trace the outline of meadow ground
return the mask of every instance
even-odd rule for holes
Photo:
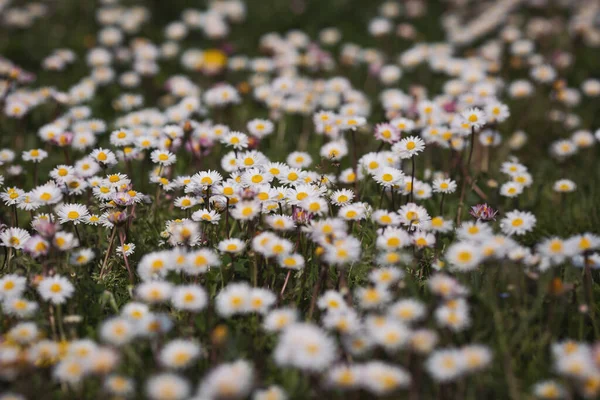
[[[600,273],[600,79],[600,4],[596,1],[490,1],[228,0],[211,2],[173,1],[78,1],[34,2],[0,0],[0,241],[3,249],[0,283],[0,400],[125,398],[178,399],[303,399],[310,398],[471,399],[596,398],[600,392]]]

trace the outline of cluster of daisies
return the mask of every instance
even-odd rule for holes
[[[149,8],[102,0],[94,15],[99,28],[85,54],[59,47],[41,61],[40,69],[65,74],[75,65],[87,66],[87,73],[68,88],[34,87],[35,75],[0,57],[1,120],[16,130],[9,147],[0,149],[0,246],[4,251],[0,272],[0,380],[11,387],[0,400],[35,398],[25,383],[32,371],[46,371],[43,388],[71,397],[100,396],[161,400],[253,398],[259,400],[343,396],[398,396],[403,390],[416,398],[445,392],[462,399],[466,382],[506,379],[514,396],[514,366],[502,333],[500,301],[520,289],[519,300],[531,290],[557,297],[569,290],[562,280],[573,274],[585,300],[575,311],[594,323],[594,277],[600,265],[600,235],[570,227],[570,235],[554,236],[541,229],[531,199],[547,192],[558,208],[579,188],[565,166],[579,154],[596,152],[600,136],[578,112],[583,101],[598,101],[600,80],[590,78],[571,88],[563,77],[575,61],[567,51],[548,55],[546,37],[560,33],[548,18],[510,19],[519,2],[506,0],[484,5],[486,12],[471,22],[455,8],[444,20],[447,42],[423,43],[412,20],[428,15],[426,1],[383,2],[365,31],[382,45],[371,49],[343,41],[342,31],[334,27],[323,29],[316,40],[300,30],[265,33],[257,44],[262,56],[246,56],[227,44],[233,27],[246,19],[246,4],[239,0],[211,1],[205,10],[187,8],[161,31],[158,44],[140,36],[152,16]],[[597,344],[557,338],[550,332],[547,349],[555,377],[523,388],[542,400],[600,395],[600,349]],[[531,114],[527,101],[546,101],[549,139],[541,154],[560,167],[559,179],[545,183],[525,152],[538,138],[518,125]],[[591,47],[600,45],[600,34],[578,4],[569,11],[569,35]],[[7,26],[25,28],[47,13],[47,6],[35,3],[8,9],[3,19]],[[422,78],[424,73],[442,82],[436,89],[403,84],[403,77]],[[95,99],[110,95],[112,117],[96,118]],[[500,341],[478,332],[481,313],[492,319]],[[37,125],[32,117],[41,108],[53,108],[52,117]],[[411,44],[391,55],[386,43],[397,39]],[[92,316],[88,302],[101,303],[102,316]],[[197,48],[197,38],[223,46]],[[366,81],[357,81],[355,71],[367,70]],[[464,54],[459,48],[479,43]]]

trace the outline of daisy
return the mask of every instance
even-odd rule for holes
[[[513,235],[522,235],[533,230],[536,223],[536,217],[532,213],[518,210],[514,210],[507,213],[504,218],[500,221],[500,225],[503,233],[510,236]]]
[[[169,373],[163,373],[161,374],[151,376],[146,382],[145,392],[149,399],[156,400],[182,400],[188,398],[191,391],[190,384],[183,378],[178,375]]]
[[[281,183],[285,184],[294,185],[302,183],[307,174],[306,172],[298,168],[287,168],[277,177]]]
[[[222,175],[216,171],[209,170],[207,171],[202,171],[192,176],[191,181],[186,187],[185,193],[190,193],[201,189],[207,187],[213,186],[220,183],[223,179]]]
[[[56,185],[53,181],[45,184],[37,187],[32,190],[30,194],[33,201],[46,205],[51,204],[55,204],[61,201],[63,197],[63,195],[61,191]]]
[[[483,126],[486,122],[486,116],[482,110],[475,108],[471,108],[466,110],[461,113],[461,118],[468,124],[471,129],[478,129]]]
[[[125,398],[131,396],[134,392],[135,388],[135,384],[133,380],[129,378],[119,375],[114,374],[107,377],[104,381],[103,388],[109,393],[116,396],[121,396]]]
[[[427,230],[431,230],[431,231],[443,233],[451,231],[453,227],[453,220],[445,220],[442,216],[437,216],[432,218],[428,223],[424,225],[422,229]]]
[[[331,161],[339,161],[348,154],[348,146],[344,140],[337,140],[329,142],[323,146],[321,148],[319,153],[321,157],[325,158]]]
[[[173,288],[172,284],[168,282],[159,280],[154,280],[145,282],[137,286],[135,291],[137,298],[138,296],[141,300],[151,304],[155,304],[167,302],[170,298]]]
[[[265,217],[265,221],[272,229],[282,231],[288,231],[294,229],[296,225],[292,217],[285,215],[269,215]]]
[[[435,179],[433,182],[433,190],[434,192],[443,193],[454,193],[456,190],[457,186],[456,181],[455,181],[451,179]]]
[[[2,307],[3,311],[9,315],[12,315],[19,318],[30,318],[37,310],[39,308],[37,303],[28,300],[20,297],[11,297],[5,299],[2,303]]]
[[[385,187],[399,186],[403,184],[405,177],[402,171],[398,169],[390,167],[382,167],[373,172],[373,176],[374,180],[379,184]]]
[[[464,272],[475,269],[483,260],[483,256],[480,249],[475,245],[468,242],[457,242],[449,246],[445,256],[448,261],[457,271]]]
[[[226,239],[219,242],[218,246],[218,250],[224,253],[229,253],[236,254],[244,251],[246,244],[242,240],[234,238]]]
[[[566,241],[557,237],[552,237],[543,240],[537,244],[536,248],[539,253],[544,256],[548,258],[553,264],[558,264],[562,262],[568,257],[572,256],[575,252],[576,248],[573,244]]]
[[[564,140],[559,140],[554,142],[551,147],[551,151],[556,157],[563,158],[570,156],[576,153],[578,150],[577,144],[571,140],[562,139]]]
[[[115,154],[111,151],[103,148],[99,148],[92,151],[90,155],[97,163],[104,167],[108,167],[116,164],[117,160]]]
[[[161,165],[162,166],[168,166],[174,164],[176,161],[176,156],[172,153],[168,151],[160,150],[157,149],[152,152],[150,156],[152,161],[153,162]]]
[[[198,312],[206,307],[208,300],[207,295],[204,289],[197,285],[184,285],[182,286],[178,286],[174,289],[171,297],[171,301],[174,307],[179,310]]]
[[[436,238],[433,234],[422,231],[416,231],[412,236],[412,241],[413,243],[417,248],[432,247],[434,246],[436,242]]]
[[[272,133],[274,128],[274,124],[271,121],[263,119],[253,119],[247,123],[247,127],[250,134],[260,139]]]
[[[577,235],[569,239],[569,245],[575,247],[576,251],[580,253],[598,249],[600,246],[600,236],[590,233],[585,233],[583,234]]]
[[[192,220],[194,221],[207,222],[215,225],[218,224],[222,216],[214,210],[200,209],[202,210],[195,211],[191,216]]]
[[[455,380],[463,374],[465,369],[464,360],[462,353],[455,349],[441,349],[433,352],[426,361],[426,368],[428,372],[433,378],[435,381],[442,382],[447,382]]]
[[[513,181],[514,182],[507,182],[502,185],[500,189],[500,193],[502,196],[511,198],[516,197],[522,193],[523,191],[523,187],[522,185],[518,183]]]
[[[254,219],[260,212],[261,208],[257,202],[251,201],[238,202],[231,212],[232,217],[238,220],[245,221]]]
[[[223,143],[230,147],[232,147],[236,150],[241,150],[248,147],[249,141],[248,136],[240,132],[234,132],[230,132],[224,135],[221,140]]]
[[[320,197],[315,196],[311,196],[306,198],[300,203],[300,207],[304,210],[312,214],[321,215],[328,212],[328,205],[327,201]]]
[[[74,294],[74,287],[69,280],[59,275],[56,275],[51,277],[47,277],[42,280],[37,289],[42,299],[49,301],[54,304],[62,304]]]
[[[340,206],[345,205],[349,203],[353,200],[354,196],[354,192],[352,190],[346,189],[342,189],[334,192],[330,195],[330,198],[333,205]]]
[[[491,351],[487,346],[476,344],[471,344],[473,345],[468,345],[460,349],[465,362],[466,371],[470,372],[479,371],[487,367],[491,363],[492,359],[492,355]]]
[[[385,159],[381,153],[368,153],[359,159],[359,163],[365,171],[371,174],[375,173],[376,171],[385,166],[390,166]]]
[[[10,248],[19,249],[23,249],[25,245],[31,237],[29,233],[25,230],[20,228],[8,228],[0,233],[0,237],[1,245]]]
[[[506,120],[510,115],[509,109],[507,105],[494,100],[487,103],[485,107],[485,115],[489,117],[490,122],[502,122]]]
[[[200,355],[201,348],[196,342],[182,339],[176,339],[167,343],[162,349],[158,357],[161,364],[168,368],[179,369],[185,368],[191,365]]]
[[[295,151],[295,152],[290,153],[286,159],[287,164],[294,168],[305,168],[311,165],[312,161],[312,157],[308,153]]]
[[[0,299],[7,299],[15,297],[20,297],[25,290],[26,286],[26,278],[13,274],[8,274],[0,279]]]
[[[183,210],[186,210],[193,207],[198,204],[198,200],[196,198],[189,196],[185,196],[179,197],[175,199],[174,203],[175,207],[177,207]]]
[[[72,222],[76,225],[86,220],[89,215],[88,209],[83,205],[74,203],[76,204],[63,204],[57,208],[57,215],[59,219],[59,223],[63,224],[67,222]]]
[[[121,147],[129,145],[133,143],[134,138],[134,134],[130,130],[126,129],[119,129],[112,132],[110,136],[110,143],[114,146]]]
[[[261,152],[254,150],[241,153],[236,157],[236,165],[243,169],[248,168],[258,167],[263,165],[267,162],[267,158]],[[271,173],[270,171],[266,170],[264,171]]]
[[[543,399],[559,399],[564,398],[566,393],[566,389],[560,384],[555,381],[548,380],[536,383],[533,388],[533,392],[536,397]]]
[[[89,262],[94,259],[94,253],[91,249],[81,248],[75,252],[71,254],[70,260],[71,264],[80,266],[83,265],[87,264]]]
[[[420,226],[430,220],[429,214],[428,214],[426,209],[414,203],[407,203],[406,205],[402,206],[398,212],[400,216],[400,220],[401,224],[405,225],[412,229],[422,227]]]
[[[336,346],[335,341],[318,326],[306,323],[297,323],[290,326],[284,330],[280,337],[274,352],[274,358],[276,363],[281,366],[291,366],[303,370],[316,372],[323,371],[332,364],[335,359],[335,352]]]
[[[380,140],[387,143],[394,143],[399,140],[401,135],[399,130],[393,125],[389,123],[383,123],[376,126],[374,135],[376,139]]]
[[[207,374],[203,379],[199,387],[198,392],[210,399],[227,398],[247,398],[252,387],[255,376],[252,364],[244,360],[237,360],[237,361],[226,363],[219,365]]]
[[[85,364],[82,361],[75,358],[68,358],[63,360],[54,367],[53,374],[56,379],[61,382],[65,382],[73,384],[78,384],[82,379],[87,372]]]
[[[459,227],[457,231],[457,235],[459,239],[477,241],[481,241],[492,235],[492,228],[487,224],[478,219],[477,221],[473,221],[465,222]]]
[[[230,283],[217,294],[215,301],[218,314],[225,317],[240,313],[244,313],[248,311],[250,306],[251,290],[250,286],[245,283]]]
[[[7,206],[16,205],[22,200],[25,195],[25,191],[21,189],[14,187],[4,189],[6,190],[0,194],[0,196]]]
[[[407,159],[417,155],[424,150],[425,144],[421,138],[414,136],[410,136],[401,140],[392,146],[392,151],[396,154],[402,159]]]
[[[45,150],[41,149],[34,149],[27,151],[23,151],[22,155],[22,159],[25,161],[30,161],[36,163],[38,163],[44,159],[48,156],[48,154]]]
[[[393,318],[405,323],[412,323],[419,320],[424,319],[427,313],[427,310],[424,304],[417,300],[408,298],[410,299],[403,299],[391,304],[388,310],[388,315]]]
[[[241,177],[241,181],[242,185],[246,187],[256,185],[262,184],[266,184],[270,183],[273,179],[273,177],[270,173],[262,171],[262,169],[256,168],[252,168],[245,170]]]
[[[401,220],[399,216],[395,212],[391,212],[386,210],[377,210],[372,213],[371,217],[372,221],[376,222],[378,225],[385,226],[392,226],[399,225]]]
[[[118,246],[116,249],[117,253],[127,257],[133,254],[135,250],[135,246],[136,247],[134,243],[126,243],[121,246]]]
[[[197,275],[201,273],[205,273],[212,267],[218,267],[220,264],[220,260],[217,254],[211,249],[204,248],[202,249],[196,250],[187,254],[186,258],[187,258],[186,266],[184,268],[185,272],[190,275]]]
[[[250,312],[257,312],[263,314],[265,314],[272,305],[275,304],[276,298],[275,294],[271,291],[267,289],[261,288],[252,288],[250,294],[248,307]]]
[[[361,288],[356,289],[354,297],[358,299],[359,304],[361,308],[366,309],[371,309],[380,307],[384,305],[391,300],[391,294],[385,286],[371,286],[373,287]]]
[[[345,237],[347,238],[336,240],[332,245],[326,244],[323,256],[325,262],[331,265],[338,265],[340,266],[355,262],[360,258],[361,250],[361,245],[359,240],[351,236]]]
[[[278,256],[278,262],[280,267],[288,269],[299,270],[303,268],[305,264],[304,257],[298,254],[286,254]]]
[[[288,397],[284,390],[277,386],[273,385],[263,390],[256,390],[253,394],[252,400],[286,400]]]
[[[365,203],[352,203],[354,204],[349,204],[342,207],[340,209],[338,212],[338,217],[347,220],[356,221],[366,218],[367,208]]]
[[[574,182],[568,179],[562,179],[555,181],[553,185],[553,189],[555,192],[564,193],[568,193],[572,192],[576,190],[577,186]]]

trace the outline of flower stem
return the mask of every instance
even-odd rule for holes
[[[106,267],[108,258],[113,244],[116,232],[116,227],[113,227],[113,228],[109,242],[109,245],[107,249],[103,263],[100,272],[100,278],[102,278]]]

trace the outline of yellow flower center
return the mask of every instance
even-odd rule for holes
[[[75,219],[79,218],[80,214],[76,211],[70,211],[67,215],[68,218],[71,219]]]

